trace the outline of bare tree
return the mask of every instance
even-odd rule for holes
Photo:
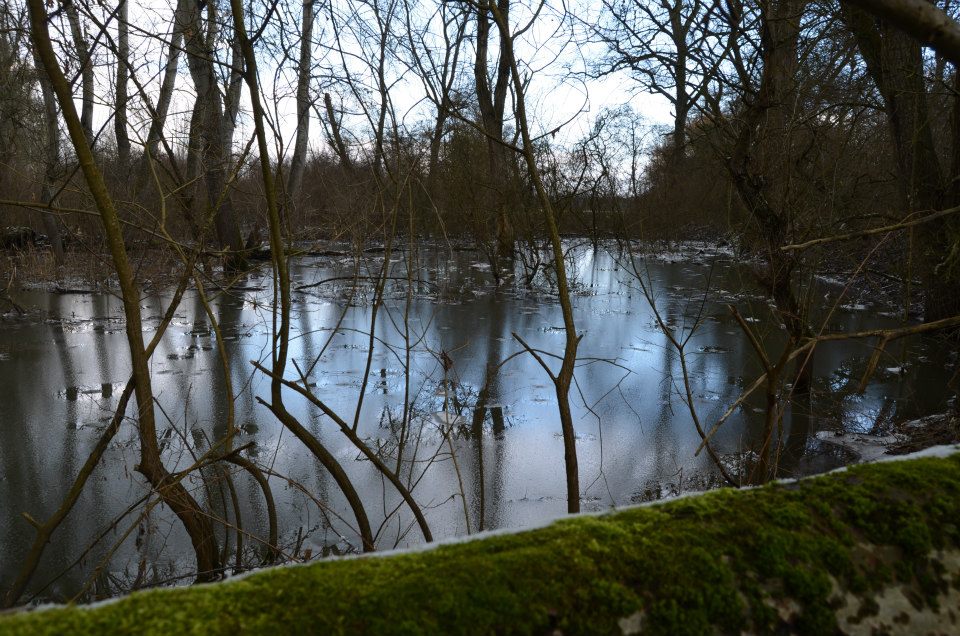
[[[329,142],[334,151],[342,164],[349,172],[353,172],[354,168],[353,162],[350,153],[342,136],[341,130],[340,119],[337,115],[332,102],[332,99],[329,93],[324,93],[324,103],[328,132]]]
[[[491,210],[496,226],[496,252],[498,256],[512,257],[515,238],[509,211],[510,202],[507,187],[511,180],[509,165],[511,158],[510,152],[504,145],[504,118],[511,73],[507,50],[509,46],[510,0],[497,0],[496,11],[507,26],[506,35],[501,30],[499,40],[499,48],[495,69],[495,77],[491,77],[489,67],[491,32],[491,4],[485,2],[476,4],[476,49],[474,71],[476,93],[482,129],[487,139],[488,181],[487,185]]]
[[[564,445],[564,457],[566,478],[568,513],[580,512],[579,474],[575,432],[569,398],[581,335],[577,334],[565,264],[565,256],[554,207],[545,187],[539,169],[527,118],[524,87],[514,49],[515,34],[511,32],[507,11],[509,3],[505,0],[488,0],[478,7],[480,12],[488,12],[493,19],[499,33],[501,44],[501,64],[505,66],[508,79],[512,81],[515,99],[516,119],[522,142],[522,155],[544,216],[554,259],[553,266],[556,274],[557,294],[564,321],[565,345],[560,368],[555,374],[538,354],[514,333],[515,338],[535,357],[554,384]]]
[[[591,29],[608,50],[608,54],[595,65],[594,74],[601,75],[628,69],[643,89],[665,97],[673,107],[672,154],[675,169],[679,169],[683,159],[688,119],[695,106],[705,95],[723,58],[707,61],[700,56],[706,40],[715,35],[711,17],[715,6],[698,0],[669,0],[658,2],[643,0],[604,0],[601,22]]]
[[[81,124],[90,145],[94,146],[93,116],[94,112],[94,71],[92,55],[85,28],[82,22],[80,14],[74,0],[67,0],[64,4],[64,10],[68,20],[75,50],[81,82]]]
[[[176,84],[180,56],[183,45],[183,36],[189,20],[188,5],[192,0],[177,0],[172,21],[170,38],[162,78],[156,103],[144,147],[144,155],[137,174],[136,189],[141,190],[150,175],[150,167],[148,162],[156,158]]]
[[[758,272],[760,282],[770,293],[791,338],[797,342],[810,335],[805,312],[794,291],[793,275],[798,264],[793,256],[779,249],[787,243],[793,220],[796,193],[791,187],[794,153],[791,149],[791,136],[798,97],[797,85],[798,51],[802,15],[806,0],[765,0],[761,4],[762,50],[762,72],[754,95],[747,94],[747,103],[742,115],[733,151],[728,161],[728,167],[739,195],[755,222],[766,266],[763,272]],[[797,377],[797,390],[805,390],[810,384],[812,364],[800,365]]]
[[[287,411],[283,401],[283,375],[288,359],[290,333],[291,305],[290,277],[280,215],[280,206],[274,174],[269,161],[269,151],[257,72],[257,63],[253,46],[247,34],[240,0],[231,0],[234,30],[245,65],[245,78],[249,91],[258,149],[260,154],[261,177],[267,206],[271,252],[281,304],[273,310],[278,312],[279,325],[273,336],[270,402],[260,400],[281,422],[302,441],[331,474],[349,502],[358,524],[364,551],[374,551],[374,541],[367,514],[358,493],[337,459]]]
[[[172,479],[161,458],[158,443],[149,362],[143,338],[143,324],[140,307],[141,298],[124,241],[117,211],[94,157],[83,124],[74,107],[72,91],[57,61],[47,28],[47,14],[42,0],[29,0],[30,32],[40,60],[45,70],[58,101],[85,180],[97,206],[120,285],[126,322],[125,327],[133,368],[140,449],[140,459],[137,469],[147,480],[160,498],[177,515],[191,539],[195,551],[198,580],[209,580],[219,575],[220,560],[216,537],[210,519],[180,481]]]
[[[207,19],[202,20],[200,4],[187,4],[187,28],[184,32],[187,58],[196,93],[190,133],[191,142],[188,160],[188,175],[191,179],[203,171],[206,188],[206,206],[214,210],[215,228],[220,248],[227,251],[226,264],[230,267],[241,267],[243,245],[239,228],[227,186],[227,177],[229,149],[224,146],[224,110],[214,67],[214,55],[218,24],[215,2],[206,3]]]
[[[414,24],[411,2],[406,1],[407,42],[409,47],[412,65],[416,68],[426,90],[426,94],[437,110],[429,139],[429,153],[426,190],[432,205],[436,205],[438,175],[443,137],[447,131],[446,125],[454,110],[455,87],[458,79],[459,60],[466,33],[468,12],[448,3],[441,3],[433,14],[426,19],[419,29]],[[434,52],[435,48],[430,38],[437,26],[439,26],[442,47],[440,47],[441,59],[437,59]]]
[[[947,194],[952,185],[943,183],[943,173],[934,142],[921,43],[890,19],[879,19],[851,5],[846,5],[844,11],[846,21],[855,36],[863,59],[883,99],[895,153],[901,202],[905,213],[929,212],[958,202],[949,200]],[[934,321],[960,313],[960,297],[955,292],[959,268],[948,261],[954,239],[946,219],[923,225],[919,238],[920,274],[924,284],[925,320]],[[960,129],[955,129],[951,144],[953,153],[960,147]],[[954,102],[960,105],[960,96],[954,95]]]
[[[296,98],[297,120],[296,136],[286,188],[287,196],[296,201],[300,193],[306,159],[309,136],[311,100],[310,93],[310,86],[313,44],[312,39],[314,19],[314,0],[303,0],[302,7],[300,46],[300,53],[297,65],[297,81]]]
[[[130,159],[131,145],[128,130],[128,117],[127,113],[128,97],[128,84],[130,60],[129,41],[129,5],[128,0],[119,0],[116,19],[118,32],[117,47],[116,76],[114,115],[114,126],[117,148],[117,157],[120,168],[123,173],[120,177],[125,178]]]

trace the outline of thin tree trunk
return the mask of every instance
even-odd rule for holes
[[[143,474],[164,503],[177,515],[191,539],[195,551],[198,581],[210,580],[219,575],[220,561],[216,538],[210,519],[180,481],[172,480],[161,459],[157,436],[149,362],[143,339],[143,324],[140,309],[140,294],[126,250],[118,214],[96,162],[81,121],[75,110],[72,92],[58,64],[47,30],[46,15],[43,0],[28,0],[32,36],[37,52],[58,99],[85,180],[99,212],[117,275],[124,307],[126,335],[130,352],[138,411],[138,428],[140,443],[140,461],[136,470]]]
[[[388,87],[386,83],[386,50],[390,26],[390,15],[385,22],[381,16],[378,5],[375,1],[372,5],[377,19],[379,31],[377,75],[377,85],[380,101],[375,134],[375,141],[373,165],[375,178],[380,179],[383,172],[384,157],[385,153],[384,142],[387,113],[390,107]]]
[[[438,110],[435,121],[434,127],[430,137],[428,168],[426,190],[431,202],[431,205],[435,205],[436,196],[439,160],[447,113],[444,104]]]
[[[227,188],[227,159],[229,152],[223,145],[224,117],[219,90],[213,65],[214,55],[213,51],[217,21],[215,3],[207,3],[208,19],[205,31],[198,6],[189,7],[189,27],[185,34],[185,45],[190,73],[194,81],[196,96],[194,111],[191,121],[191,151],[195,153],[193,163],[193,170],[202,169],[206,186],[207,206],[213,209],[214,226],[220,248],[226,250],[225,266],[231,269],[241,268],[243,244],[239,227]]]
[[[954,207],[960,204],[960,65],[955,65],[953,69],[951,107],[951,145],[950,168],[949,172],[950,180],[947,184],[947,199],[944,203],[946,207]]]
[[[57,182],[60,178],[61,160],[60,133],[57,103],[53,88],[40,60],[35,58],[35,63],[44,106],[45,141],[44,164],[44,173],[40,198],[45,205],[51,205],[57,190]],[[62,266],[64,259],[64,249],[60,226],[56,217],[47,210],[41,215],[45,231],[52,246],[56,264]]]
[[[136,184],[137,191],[141,191],[151,172],[147,161],[156,160],[160,141],[177,80],[180,55],[183,44],[183,34],[188,22],[188,12],[185,5],[191,0],[178,0],[174,15],[172,28],[171,39],[168,49],[165,67],[155,110],[155,116],[152,120],[146,141],[144,155],[138,173]]]
[[[522,148],[529,175],[534,185],[547,226],[550,240],[553,249],[554,263],[557,279],[557,292],[564,322],[565,346],[559,373],[551,376],[554,382],[563,439],[567,493],[568,513],[576,513],[580,511],[579,477],[575,433],[569,401],[569,390],[572,383],[580,338],[577,334],[565,267],[564,252],[554,209],[537,167],[532,138],[529,132],[525,108],[523,84],[516,61],[507,14],[496,5],[489,1],[489,9],[496,22],[501,37],[501,64],[505,64],[509,75],[512,79],[516,102],[516,119],[523,144]],[[500,4],[507,5],[505,1],[501,0]]]
[[[298,63],[298,74],[296,100],[297,104],[297,125],[296,136],[287,184],[287,195],[292,202],[298,202],[306,161],[309,133],[311,100],[310,99],[310,79],[312,60],[312,35],[314,19],[314,0],[303,0],[300,52]]]
[[[271,251],[280,295],[279,322],[279,331],[274,334],[274,344],[272,356],[271,401],[267,406],[281,422],[302,440],[332,475],[348,500],[358,524],[364,551],[374,551],[373,536],[367,515],[359,496],[348,477],[332,454],[311,435],[301,435],[305,430],[285,408],[282,396],[282,379],[289,351],[290,314],[292,309],[289,272],[285,247],[282,235],[280,213],[276,186],[269,160],[269,150],[266,135],[258,82],[256,56],[246,32],[240,0],[231,0],[235,36],[239,41],[246,68],[245,77],[249,91],[260,158],[260,165],[269,222]]]
[[[324,100],[325,110],[330,131],[330,143],[341,162],[348,172],[352,172],[354,168],[353,163],[342,137],[339,121],[333,108],[331,97],[329,93],[324,93]]]
[[[90,147],[94,146],[93,120],[94,100],[94,78],[93,65],[87,41],[77,8],[72,0],[68,0],[64,5],[64,9],[67,16],[73,41],[81,71],[81,109],[80,122],[85,136]]]
[[[432,203],[435,199],[437,194],[438,171],[440,155],[446,122],[454,106],[451,96],[453,92],[457,74],[459,56],[464,37],[466,25],[466,18],[460,24],[452,43],[447,33],[445,23],[444,28],[445,43],[447,43],[441,80],[441,93],[436,116],[434,128],[430,139],[428,173],[427,180],[427,191]]]
[[[128,0],[120,0],[117,16],[118,24],[117,70],[116,78],[114,125],[117,147],[117,158],[121,173],[121,182],[125,183],[130,157],[131,145],[127,128],[128,124],[127,108],[128,102],[128,81],[129,47]]]
[[[40,562],[45,549],[53,535],[74,508],[86,485],[120,427],[125,419],[127,407],[134,392],[132,376],[120,396],[110,423],[103,432],[78,473],[67,493],[55,512],[42,523],[37,525],[35,537],[30,549],[22,563],[16,579],[7,592],[6,598],[0,602],[0,607],[9,607],[15,605],[25,590]],[[189,273],[192,269],[198,253],[193,252],[186,263],[187,271],[176,288],[163,317],[146,349],[145,356],[150,358],[160,342],[167,328],[173,319],[191,277]]]

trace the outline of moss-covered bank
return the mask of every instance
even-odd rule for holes
[[[846,472],[748,491],[725,490],[608,515],[571,518],[540,529],[391,556],[322,562],[308,566],[271,569],[226,583],[144,592],[92,608],[66,607],[0,617],[0,634],[192,634],[519,633],[645,633],[674,635],[716,633],[960,633],[960,454],[944,458],[932,457],[854,467]]]

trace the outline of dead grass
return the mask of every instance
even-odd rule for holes
[[[896,430],[898,441],[888,446],[887,454],[900,455],[912,453],[929,447],[960,442],[960,416],[949,412],[926,417],[899,425]]]
[[[115,286],[116,280],[113,264],[108,253],[82,249],[66,251],[63,265],[57,267],[52,250],[31,247],[22,249],[0,252],[0,287],[7,289],[17,289],[25,287],[40,287],[53,289],[102,288]],[[170,250],[148,248],[130,251],[131,264],[141,288],[147,289],[163,287],[176,282],[182,271],[180,261]]]

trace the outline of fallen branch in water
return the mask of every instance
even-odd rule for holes
[[[928,323],[923,323],[907,327],[888,329],[877,329],[846,333],[832,333],[824,334],[808,339],[789,354],[784,362],[788,362],[811,350],[822,342],[856,339],[878,338],[886,346],[890,341],[910,336],[933,332],[960,326],[960,315]],[[763,384],[768,374],[765,370],[740,396],[717,421],[707,434],[695,452],[695,457],[700,453],[720,427],[745,400],[758,388]]]

